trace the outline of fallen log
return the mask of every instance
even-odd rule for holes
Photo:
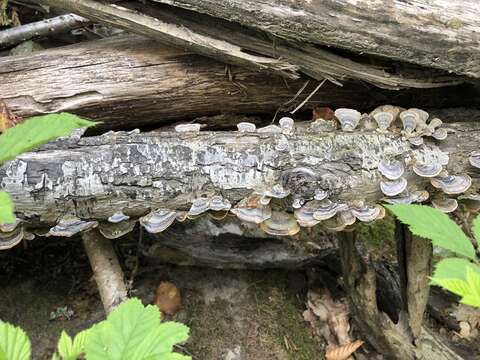
[[[211,210],[215,212],[232,210],[240,219],[261,224],[264,231],[276,233],[268,223],[278,221],[288,227],[280,235],[292,235],[300,230],[291,212],[297,208],[295,215],[302,226],[311,226],[327,219],[328,228],[340,230],[346,228],[341,217],[331,218],[341,210],[362,207],[358,201],[374,204],[381,203],[385,199],[407,201],[426,201],[424,190],[441,195],[441,193],[430,185],[429,178],[418,176],[419,169],[412,171],[412,164],[433,164],[447,169],[450,174],[470,174],[464,181],[473,183],[454,193],[478,193],[478,170],[469,164],[469,154],[478,149],[479,123],[450,124],[452,132],[445,141],[432,141],[425,138],[423,146],[415,146],[397,133],[371,130],[315,132],[315,122],[310,129],[299,123],[294,132],[286,135],[271,128],[254,132],[194,132],[108,133],[101,136],[82,138],[73,137],[45,145],[38,151],[21,155],[0,167],[0,182],[2,189],[10,193],[15,201],[17,215],[30,227],[59,225],[47,231],[49,235],[71,236],[77,232],[96,226],[98,221],[122,222],[122,229],[105,229],[113,238],[132,230],[135,220],[157,209],[165,209],[142,218],[142,223],[149,232],[160,232],[169,226],[176,218],[181,221]],[[380,162],[395,158],[407,165],[400,190],[387,196],[389,192],[384,186],[394,186],[384,180],[377,170]],[[333,203],[306,202],[326,193]],[[340,206],[330,217],[322,213],[323,207]],[[7,242],[20,239],[8,233]],[[312,211],[320,211],[319,215],[312,219]],[[378,218],[382,212],[374,212]]]
[[[71,46],[37,52],[26,56],[0,57],[0,82],[2,86],[2,97],[8,107],[18,115],[25,117],[54,112],[67,111],[89,118],[102,120],[104,128],[132,128],[194,118],[200,116],[230,113],[271,114],[288,102],[295,107],[317,86],[312,80],[295,102],[291,101],[308,79],[289,81],[241,68],[231,68],[231,81],[225,73],[226,65],[180,50],[166,47],[151,40],[135,36],[121,36],[114,38],[77,44]],[[364,111],[386,102],[408,107],[437,108],[478,105],[477,89],[470,85],[464,85],[439,89],[387,91],[357,83],[346,83],[342,88],[326,82],[305,106],[352,107]],[[459,117],[454,111],[446,117],[457,122]]]
[[[153,0],[162,3],[184,8],[262,30],[273,35],[295,42],[302,42],[341,48],[358,53],[370,54],[439,69],[476,78],[480,78],[480,27],[478,21],[480,14],[478,3],[474,0],[456,0],[447,2],[440,0],[421,0],[413,2],[395,1],[357,1],[339,0],[294,2],[286,0],[235,0],[231,1],[215,0]]]
[[[390,71],[389,66],[372,65],[368,63],[359,63],[334,53],[305,44],[290,44],[279,38],[271,39],[268,33],[258,33],[228,21],[168,6],[159,7],[135,2],[125,2],[113,4],[104,4],[90,0],[67,0],[61,1],[41,0],[47,4],[64,8],[97,21],[143,35],[205,55],[230,64],[244,66],[251,69],[270,72],[287,77],[298,77],[297,69],[318,80],[328,79],[337,84],[348,78],[366,81],[383,88],[395,89],[406,88],[432,88],[453,85],[466,81],[464,79],[441,73],[433,74],[429,71],[408,68],[404,65],[402,70]]]

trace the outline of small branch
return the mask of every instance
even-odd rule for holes
[[[90,262],[99,291],[102,302],[106,313],[110,312],[118,305],[127,298],[127,290],[124,281],[123,273],[110,240],[105,239],[96,229],[82,234],[83,243]]]
[[[4,30],[0,32],[0,49],[9,47],[30,39],[36,37],[65,32],[73,29],[85,26],[91,21],[75,14],[67,14],[52,18],[19,26]]]

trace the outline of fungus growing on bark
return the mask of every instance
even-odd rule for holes
[[[195,123],[193,124],[180,124],[175,126],[175,131],[178,132],[199,132],[201,128],[201,124],[197,124]]]
[[[349,207],[348,206],[344,204],[339,204],[331,201],[327,199],[317,203],[318,205],[314,212],[313,213],[313,217],[317,220],[326,220],[336,215],[339,211],[345,210]]]
[[[350,132],[354,130],[358,125],[361,117],[361,113],[356,110],[352,109],[344,108],[340,108],[334,111],[335,116],[339,121],[341,125],[342,130]]]
[[[475,151],[471,153],[469,157],[469,161],[472,166],[480,169],[480,151]]]
[[[252,133],[256,131],[256,126],[254,123],[246,122],[241,122],[237,124],[237,128],[239,132]]]
[[[440,198],[439,196],[432,199],[431,202],[434,207],[445,213],[450,213],[454,211],[458,208],[458,203],[456,199],[441,197]]]
[[[382,207],[377,205],[378,206],[369,206],[363,202],[359,202],[351,206],[351,211],[353,215],[354,216],[359,220],[363,222],[370,222],[375,220],[379,218],[382,214]]]
[[[132,231],[135,227],[136,221],[130,220],[125,220],[117,223],[103,222],[98,225],[98,230],[105,238],[110,239],[115,239],[120,237]]]
[[[111,216],[108,218],[108,222],[113,223],[118,223],[129,219],[130,217],[124,214],[122,213],[124,212],[119,212],[115,213]]]
[[[413,171],[418,175],[422,177],[431,178],[437,176],[441,173],[443,168],[440,164],[436,163],[430,164],[421,164],[417,162],[413,166]]]
[[[159,233],[163,231],[169,227],[173,223],[177,216],[176,212],[168,209],[158,209],[153,211],[149,214],[145,216],[140,218],[140,224],[150,233]]]
[[[260,224],[261,229],[270,235],[279,236],[291,236],[296,234],[299,232],[300,228],[296,220],[293,215],[285,212],[279,211],[273,211],[270,218],[267,219]]]
[[[84,221],[74,216],[67,215],[61,219],[55,226],[50,229],[46,236],[53,236],[70,237],[74,235],[83,231],[89,230],[98,226],[98,221]]]
[[[282,128],[276,125],[267,125],[269,126],[262,127],[257,129],[257,132],[260,133],[282,133]]]
[[[429,199],[429,194],[427,191],[423,190],[419,190],[417,191],[411,191],[413,192],[405,191],[405,192],[394,197],[390,197],[382,199],[385,202],[391,204],[402,204],[421,203]]]
[[[21,242],[24,237],[24,231],[22,226],[18,226],[11,231],[5,232],[0,232],[0,250],[6,250],[11,248],[15,246]]]
[[[231,208],[231,204],[229,200],[228,199],[224,199],[222,196],[218,195],[214,195],[210,200],[209,205],[209,209],[213,211],[227,211]]]
[[[380,183],[380,187],[382,192],[386,195],[390,197],[395,196],[401,193],[406,189],[407,185],[407,180],[401,177],[395,180],[382,180]]]
[[[202,197],[198,198],[193,201],[190,209],[188,212],[188,216],[196,216],[201,214],[209,210],[210,206],[210,204],[209,199]]]
[[[378,126],[378,130],[381,132],[386,132],[390,126],[397,118],[401,110],[399,107],[390,105],[384,105],[378,107],[371,112],[369,116],[372,116],[376,122]]]
[[[288,117],[283,117],[279,120],[279,124],[281,128],[283,133],[288,135],[293,134],[294,130],[294,121],[292,118]]]
[[[378,165],[378,171],[389,180],[395,180],[399,178],[403,175],[404,171],[404,165],[401,161],[395,160],[382,160]]]
[[[436,188],[441,189],[444,193],[449,194],[459,194],[464,192],[468,190],[472,184],[472,180],[470,176],[466,175],[450,175],[445,173],[435,178],[430,179],[431,184]]]

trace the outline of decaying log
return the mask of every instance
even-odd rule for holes
[[[127,291],[125,286],[123,273],[110,240],[105,238],[95,230],[82,233],[84,246],[90,262],[99,291],[101,299],[106,313],[110,312],[123,301],[127,298]]]
[[[112,5],[99,3],[91,0],[73,0],[57,1],[43,0],[53,6],[59,6],[98,21],[175,45],[179,45],[193,51],[227,63],[244,66],[256,70],[268,70],[282,76],[298,76],[295,70],[299,69],[304,73],[318,80],[327,78],[336,83],[348,78],[366,81],[380,87],[392,89],[407,88],[430,88],[457,84],[466,80],[446,74],[434,74],[416,69],[403,69],[398,73],[391,72],[387,67],[356,62],[325,50],[304,44],[296,46],[288,43],[279,38],[269,38],[268,34],[258,33],[234,23],[205,15],[168,6],[156,6],[134,2],[123,2]],[[130,10],[129,8],[140,9],[142,13]],[[251,55],[252,53],[264,55],[263,57]]]
[[[426,138],[424,146],[416,147],[397,134],[357,130],[353,132],[338,131],[317,133],[309,131],[304,125],[298,124],[293,135],[258,132],[251,133],[233,132],[185,132],[109,133],[95,137],[63,139],[44,146],[38,151],[21,155],[0,167],[0,182],[2,189],[10,193],[14,199],[17,213],[29,223],[55,224],[62,214],[72,214],[85,219],[105,220],[116,212],[127,211],[129,216],[136,218],[153,209],[189,210],[194,200],[203,197],[221,196],[233,205],[257,192],[261,194],[280,184],[292,195],[278,205],[278,210],[290,210],[292,198],[312,199],[315,191],[321,189],[328,192],[331,200],[347,204],[358,199],[377,204],[385,197],[380,190],[381,175],[377,171],[378,164],[382,159],[394,157],[405,160],[409,158],[421,163],[449,163],[446,167],[451,174],[470,174],[474,181],[468,192],[478,191],[478,170],[470,165],[468,159],[470,152],[477,150],[480,124],[476,123],[448,124],[454,131],[446,140],[435,143]],[[404,175],[410,191],[427,189],[433,191],[429,184],[429,179],[416,176],[409,167]]]
[[[414,345],[409,337],[408,330],[403,327],[401,317],[396,325],[389,317],[378,309],[376,294],[376,278],[371,260],[362,258],[355,247],[355,232],[344,233],[338,244],[342,265],[344,283],[356,324],[371,344],[387,358],[400,360],[409,359],[444,360],[458,360],[463,359],[426,328],[421,328],[420,333]]]
[[[45,36],[70,30],[85,26],[91,22],[87,19],[74,14],[65,14],[60,16],[43,20],[36,22],[23,25],[0,31],[0,49],[9,47],[30,39],[41,36]]]
[[[152,262],[172,263],[177,265],[202,266],[225,269],[260,269],[277,268],[298,269],[317,265],[323,262],[327,257],[331,258],[335,250],[336,238],[335,234],[317,229],[313,232],[304,231],[293,237],[278,237],[266,234],[254,224],[241,223],[238,219],[228,216],[223,219],[215,219],[207,216],[192,220],[187,223],[177,223],[160,234],[151,234],[145,231],[142,243],[143,255]]]
[[[0,81],[2,85],[1,95],[8,107],[18,115],[26,117],[39,114],[63,111],[68,111],[93,119],[100,119],[107,128],[132,128],[138,126],[159,124],[201,116],[225,113],[272,113],[294,98],[307,79],[286,82],[281,78],[250,71],[240,68],[231,68],[232,80],[225,74],[225,65],[181,50],[166,47],[151,40],[135,36],[120,36],[115,38],[77,44],[71,46],[37,52],[29,55],[0,58]],[[326,82],[306,106],[352,107],[364,111],[384,103],[392,103],[407,107],[438,108],[479,105],[477,91],[470,85],[424,90],[387,91],[357,83],[346,83],[342,88]],[[292,105],[296,106],[315,88],[316,83],[312,81]],[[457,121],[464,118],[455,111],[442,118]]]
[[[319,0],[307,1],[271,0],[154,0],[162,3],[180,7],[242,24],[242,25],[263,30],[269,33],[294,42],[305,42],[343,48],[354,52],[370,54],[440,69],[459,74],[480,78],[480,29],[478,21],[480,11],[476,0],[418,0],[414,2],[400,1],[379,1]]]

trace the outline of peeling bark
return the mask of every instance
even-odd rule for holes
[[[476,0],[461,0],[373,1],[325,0],[302,1],[278,0],[155,0],[155,1],[195,11],[268,32],[273,35],[295,42],[303,42],[342,48],[358,53],[371,54],[474,77],[480,78],[480,27],[478,21],[480,11]]]
[[[424,146],[416,148],[400,136],[392,133],[384,134],[374,131],[310,133],[301,125],[297,125],[297,132],[292,135],[265,133],[213,132],[194,132],[108,133],[102,136],[61,140],[44,146],[38,151],[21,155],[0,167],[0,186],[14,197],[17,214],[31,223],[54,224],[64,214],[74,214],[80,218],[103,220],[121,210],[133,217],[141,216],[152,209],[165,208],[176,210],[188,210],[195,198],[221,195],[233,205],[256,192],[262,192],[280,183],[295,197],[311,199],[316,189],[328,190],[331,200],[348,203],[354,200],[364,200],[371,203],[379,203],[383,197],[379,185],[381,177],[377,171],[378,163],[386,157],[395,156],[400,159],[413,157],[420,162],[443,162],[450,159],[446,167],[452,174],[469,173],[474,179],[470,191],[475,192],[478,188],[478,171],[468,164],[468,153],[478,149],[479,123],[450,124],[456,130],[444,141],[434,143],[427,140]],[[408,168],[405,177],[409,183],[408,190],[432,188],[428,185],[428,179],[417,176]],[[283,201],[278,205],[280,209],[292,211],[290,203]]]
[[[239,65],[255,70],[269,71],[285,77],[298,77],[297,69],[318,80],[329,79],[337,84],[346,79],[356,79],[368,82],[383,88],[395,89],[406,88],[429,88],[453,85],[465,81],[465,79],[447,74],[433,74],[429,71],[424,71],[403,66],[401,70],[390,71],[391,66],[372,65],[367,62],[360,63],[353,60],[307,44],[292,44],[271,35],[242,27],[235,23],[169,6],[155,6],[151,4],[140,4],[136,2],[118,2],[114,5],[102,4],[89,0],[41,0],[51,5],[64,8],[95,20],[136,33],[189,49],[196,52],[230,64]],[[137,10],[133,12],[130,8]]]

